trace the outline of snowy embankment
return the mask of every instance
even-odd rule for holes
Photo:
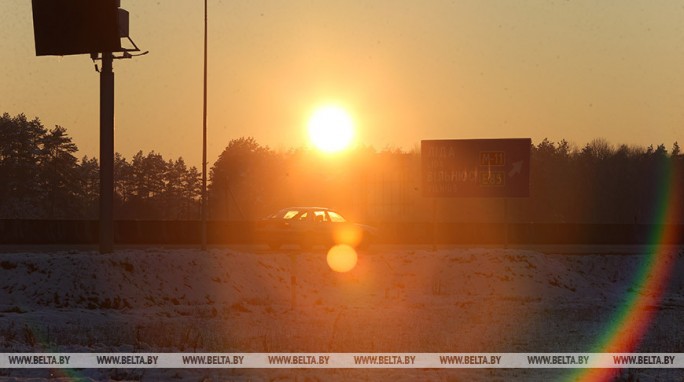
[[[684,259],[680,252],[671,249],[660,261],[667,261],[673,276],[661,300],[656,291],[639,289],[634,282],[648,258],[644,255],[608,255],[594,254],[558,255],[519,250],[450,248],[432,251],[427,248],[378,247],[359,254],[359,262],[352,271],[342,274],[329,270],[323,250],[305,252],[223,248],[203,252],[195,249],[123,249],[107,255],[86,251],[28,252],[0,253],[0,352],[384,352],[594,352],[597,338],[612,324],[620,307],[638,293],[657,314],[641,347],[641,352],[684,352],[684,330],[679,322],[684,309]],[[187,370],[143,370],[122,379],[142,379],[163,376],[228,376],[233,380],[270,380],[300,376],[315,380],[397,377],[447,380],[451,377],[488,379],[494,371],[440,370],[383,371],[379,370],[241,370],[217,371]],[[565,371],[498,370],[494,373],[507,379],[565,375]],[[0,370],[0,377],[25,375],[29,370]],[[104,371],[84,371],[82,375],[98,380]]]

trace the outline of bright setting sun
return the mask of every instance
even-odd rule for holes
[[[337,106],[325,106],[315,110],[309,119],[308,126],[309,137],[314,146],[320,150],[325,152],[332,153],[340,151],[349,147],[354,136],[354,128],[352,119],[348,112],[342,108]]]

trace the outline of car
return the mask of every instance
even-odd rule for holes
[[[259,236],[273,249],[277,249],[286,244],[295,244],[305,249],[311,248],[315,245],[326,245],[345,244],[359,248],[368,246],[377,237],[377,229],[367,225],[349,222],[341,214],[328,208],[320,207],[288,207],[280,210],[259,221]]]

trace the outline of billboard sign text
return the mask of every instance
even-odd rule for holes
[[[531,138],[511,139],[436,140],[422,140],[421,145],[422,169],[422,185],[423,195],[429,197],[529,197],[530,161]]]

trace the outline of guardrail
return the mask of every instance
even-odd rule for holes
[[[393,244],[596,244],[648,244],[655,240],[667,239],[663,244],[684,244],[684,224],[657,225],[653,224],[594,224],[572,223],[459,223],[399,222],[381,223],[372,224],[380,229],[378,243]],[[94,220],[0,220],[0,244],[96,244],[98,240],[98,222]],[[114,222],[114,239],[117,244],[199,244],[201,240],[201,221],[147,221],[127,220]],[[209,221],[207,225],[208,244],[251,244],[260,242],[256,233],[257,221]],[[667,231],[668,235],[657,235]]]

